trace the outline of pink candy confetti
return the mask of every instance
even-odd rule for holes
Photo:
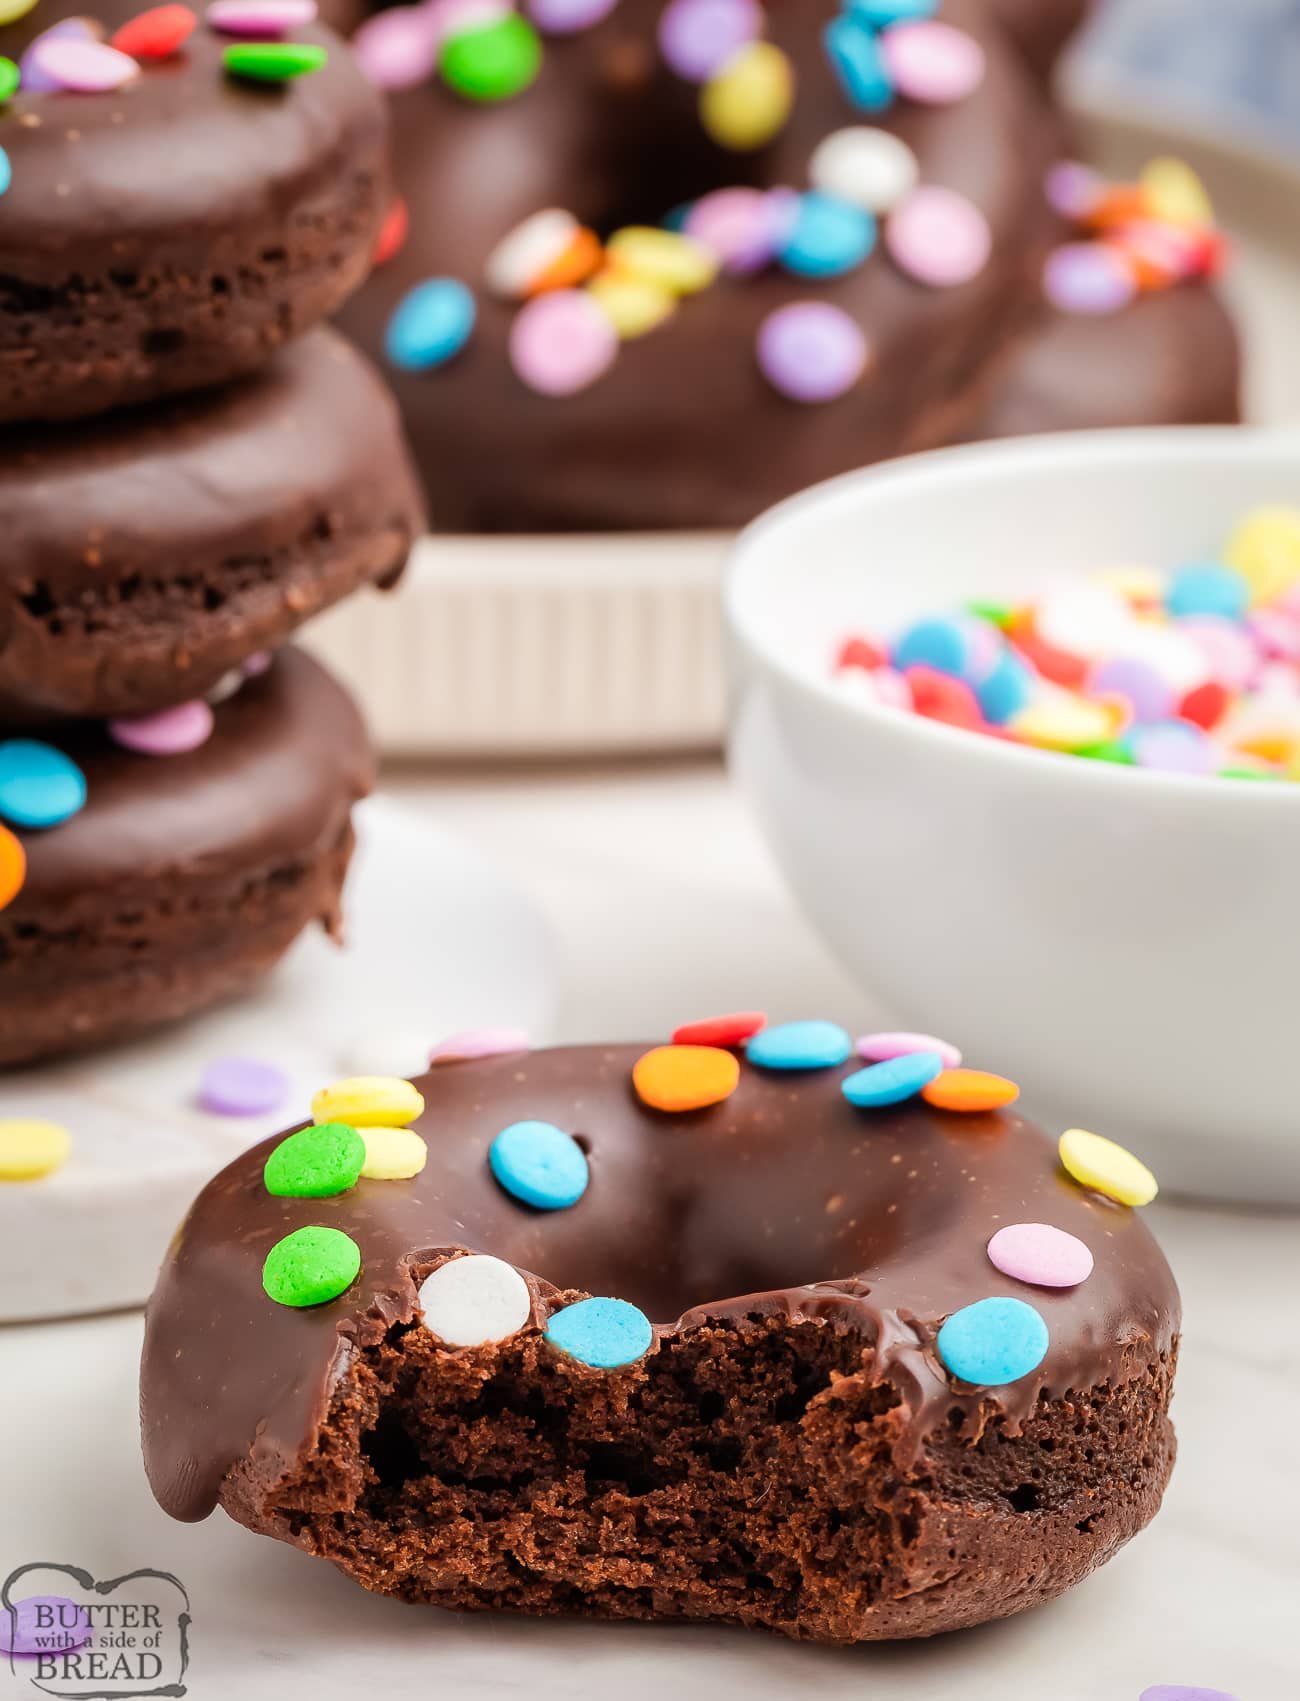
[[[221,33],[256,40],[276,40],[313,22],[317,14],[316,0],[212,0],[205,13],[208,26]]]
[[[881,55],[888,74],[900,94],[919,103],[937,105],[951,104],[969,96],[983,80],[986,64],[984,51],[978,42],[966,32],[943,23],[928,20],[901,23],[884,30],[879,39]]]
[[[787,304],[768,315],[760,326],[757,339],[757,358],[761,372],[779,393],[797,402],[825,403],[844,395],[860,380],[869,359],[869,346],[863,331],[847,313],[827,301],[806,301]]]
[[[1044,184],[1045,194],[1049,204],[1061,217],[1073,222],[1084,221],[1105,191],[1105,181],[1087,166],[1071,161],[1062,161],[1053,166],[1047,173]]]
[[[963,1056],[957,1047],[932,1035],[903,1031],[894,1031],[869,1034],[859,1039],[855,1047],[857,1054],[868,1062],[880,1062],[920,1052],[933,1052],[941,1058],[945,1068],[952,1069],[960,1066]]]
[[[493,1028],[489,1027],[461,1031],[446,1038],[431,1050],[428,1060],[430,1067],[451,1063],[525,1052],[533,1049],[529,1036],[521,1029],[506,1027]]]
[[[187,702],[146,717],[113,719],[108,722],[109,734],[117,744],[136,753],[161,757],[186,753],[200,747],[212,734],[214,723],[213,711],[208,702],[200,699]]]
[[[918,281],[937,287],[951,287],[970,281],[983,270],[991,253],[992,239],[988,221],[968,198],[939,186],[922,186],[914,190],[886,219],[884,229],[885,246],[900,269]]]
[[[590,386],[612,365],[618,350],[618,335],[609,319],[590,296],[577,290],[562,290],[539,295],[521,308],[510,330],[509,347],[511,363],[517,376],[531,389],[548,396],[570,396]]]
[[[78,93],[103,93],[119,89],[139,75],[140,67],[137,61],[102,42],[69,34],[56,35],[50,32],[33,45],[31,60],[43,86],[51,90]]]
[[[784,241],[784,206],[780,202],[775,207],[770,193],[755,188],[736,187],[722,189],[703,196],[691,206],[683,227],[684,233],[713,251],[719,257],[726,272],[735,275],[751,274],[773,261]]]
[[[394,7],[378,13],[363,23],[352,38],[351,47],[364,76],[374,87],[391,90],[416,86],[429,80],[437,64],[443,33],[431,8],[407,5]]]
[[[1094,1266],[1093,1254],[1087,1245],[1076,1237],[1050,1225],[1038,1223],[1017,1223],[998,1230],[989,1241],[987,1249],[990,1260],[1000,1272],[1016,1280],[1042,1287],[1074,1287],[1088,1278]]]

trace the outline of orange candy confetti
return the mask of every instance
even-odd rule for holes
[[[390,261],[403,247],[407,238],[409,226],[409,213],[405,201],[399,196],[391,204],[381,227],[372,256],[372,266],[379,267]]]
[[[529,284],[527,294],[532,295],[570,288],[592,276],[604,263],[604,247],[594,232],[581,226],[566,249]]]
[[[957,1112],[982,1112],[1007,1106],[1018,1098],[1020,1089],[1014,1082],[993,1073],[963,1068],[945,1070],[921,1090],[921,1097],[934,1107]]]
[[[0,824],[0,910],[4,909],[22,890],[26,873],[26,857],[22,842],[6,827]]]
[[[677,1113],[705,1108],[723,1101],[735,1091],[739,1081],[739,1061],[733,1053],[714,1047],[694,1045],[670,1045],[655,1048],[641,1057],[633,1067],[633,1084],[641,1101],[653,1109]]]

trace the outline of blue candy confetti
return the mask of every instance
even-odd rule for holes
[[[876,240],[876,223],[870,212],[834,195],[813,191],[799,195],[793,223],[780,251],[781,265],[796,275],[813,278],[825,278],[839,276],[860,266],[872,251]]]
[[[844,11],[874,28],[884,28],[896,23],[930,19],[938,10],[939,0],[845,0]]]
[[[959,1380],[977,1386],[1000,1387],[1026,1376],[1040,1365],[1050,1345],[1048,1328],[1041,1314],[1032,1306],[1018,1299],[998,1296],[986,1298],[954,1312],[939,1329],[936,1348],[944,1365]]]
[[[508,1126],[493,1140],[489,1154],[490,1170],[503,1189],[516,1199],[542,1210],[562,1210],[578,1202],[589,1183],[589,1166],[583,1150],[569,1134],[549,1123],[527,1119]]]
[[[0,146],[0,195],[4,194],[9,188],[12,182],[12,167],[8,154],[4,148]]]
[[[1174,617],[1193,615],[1212,615],[1240,621],[1247,611],[1250,595],[1249,585],[1241,574],[1226,566],[1209,563],[1183,567],[1173,574],[1166,598],[1167,611]]]
[[[898,671],[914,666],[925,666],[955,678],[965,678],[971,664],[971,645],[961,622],[955,618],[932,617],[916,622],[905,631],[894,646],[891,660]]]
[[[554,1314],[547,1325],[544,1339],[559,1351],[593,1368],[612,1369],[631,1364],[645,1355],[653,1341],[653,1329],[647,1317],[634,1305],[616,1298],[594,1297],[576,1303]]]
[[[987,678],[974,687],[981,712],[990,724],[1003,725],[1028,704],[1034,690],[1034,675],[1028,666],[1008,648],[1003,651]]]
[[[81,810],[86,801],[87,790],[85,778],[79,767],[62,752],[44,742],[22,739],[0,742],[0,816],[17,826],[29,828],[48,828],[64,822]]]
[[[845,1078],[841,1084],[844,1096],[852,1104],[861,1108],[877,1108],[901,1103],[915,1096],[942,1072],[945,1066],[942,1058],[936,1052],[918,1051],[872,1065]]]
[[[474,296],[467,286],[454,278],[431,278],[413,287],[398,305],[388,323],[385,335],[385,350],[393,365],[405,371],[428,371],[443,365],[466,345],[474,326],[477,312]]]
[[[823,40],[833,68],[844,92],[858,110],[869,113],[880,113],[892,104],[894,91],[873,29],[855,15],[844,14],[832,21],[823,32]]]
[[[754,1065],[775,1070],[806,1070],[835,1067],[846,1061],[852,1050],[852,1039],[843,1028],[831,1022],[819,1020],[802,1020],[769,1027],[751,1037],[746,1046],[746,1057]]]

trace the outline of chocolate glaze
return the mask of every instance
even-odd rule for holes
[[[368,579],[393,580],[423,522],[420,497],[393,400],[367,362],[335,333],[319,329],[291,345],[260,373],[226,388],[76,425],[11,427],[0,433],[0,504],[5,540],[0,559],[0,719],[145,713],[205,691],[252,650],[276,646],[304,619]]]
[[[430,1163],[413,1182],[365,1182],[334,1200],[273,1199],[260,1180],[272,1139],[241,1155],[200,1194],[166,1259],[149,1307],[141,1380],[142,1431],[148,1477],[161,1506],[178,1519],[201,1519],[215,1507],[230,1469],[251,1456],[261,1481],[273,1483],[314,1440],[357,1352],[418,1315],[412,1270],[455,1248],[496,1254],[533,1279],[539,1324],[556,1290],[613,1295],[641,1305],[663,1335],[753,1314],[820,1320],[859,1334],[880,1378],[900,1388],[914,1448],[957,1407],[967,1418],[1020,1423],[1038,1400],[1140,1375],[1177,1335],[1179,1298],[1165,1260],[1137,1214],[1078,1188],[1058,1167],[1052,1145],[1015,1114],[947,1115],[920,1104],[868,1114],[851,1108],[838,1089],[843,1069],[786,1077],[743,1066],[739,1089],[723,1106],[674,1117],[645,1109],[631,1090],[631,1066],[644,1047],[570,1047],[440,1067],[421,1080]],[[975,1390],[950,1382],[932,1349],[936,1327],[952,1310],[991,1294],[1012,1294],[1039,1307],[1052,1335],[1041,1370],[1002,1390]],[[487,1149],[498,1130],[519,1118],[549,1119],[582,1139],[590,1154],[591,1186],[572,1210],[542,1214],[513,1202],[489,1176]],[[263,1293],[260,1274],[268,1249],[287,1232],[310,1223],[341,1227],[360,1244],[364,1268],[348,1294],[306,1312],[278,1306]],[[1095,1273],[1075,1291],[1033,1290],[999,1275],[984,1252],[993,1231],[1015,1221],[1048,1221],[1084,1239],[1096,1256]]]
[[[221,66],[225,38],[201,22],[179,56],[153,63],[119,92],[90,94],[18,92],[0,115],[0,135],[13,167],[0,230],[0,418],[63,417],[223,378],[261,363],[275,344],[336,306],[364,276],[387,185],[384,107],[332,31],[313,25],[293,34],[330,50],[326,67],[280,88],[233,78]],[[44,0],[25,17],[0,30],[0,51],[16,61],[31,40],[61,18],[88,12],[83,0]],[[138,0],[101,0],[89,10],[109,32],[141,10]],[[30,375],[48,368],[44,390]]]
[[[121,900],[136,891],[153,897],[161,880],[195,875],[215,884],[231,873],[288,861],[331,846],[345,827],[352,804],[370,789],[374,767],[362,724],[352,701],[325,670],[300,651],[280,652],[271,668],[217,708],[212,738],[188,754],[153,759],[116,746],[100,725],[76,725],[49,735],[49,740],[72,756],[86,775],[89,801],[79,814],[51,830],[21,832],[28,863],[25,886],[0,917],[6,932],[52,907],[94,894]]]
[[[943,17],[973,34],[987,51],[987,78],[971,97],[950,107],[926,108],[904,101],[866,121],[838,89],[820,38],[835,0],[779,0],[767,8],[769,34],[792,58],[798,83],[793,117],[779,139],[753,156],[713,146],[697,120],[697,91],[663,66],[653,38],[662,0],[622,0],[601,26],[570,38],[548,38],[539,81],[521,97],[485,109],[460,100],[437,81],[391,96],[396,178],[412,214],[407,244],[342,311],[340,323],[380,360],[385,326],[403,294],[425,276],[448,273],[479,286],[491,247],[538,207],[566,206],[603,235],[626,221],[658,222],[671,207],[715,188],[741,183],[805,186],[813,147],[834,128],[868,121],[902,136],[919,156],[922,180],[960,190],[981,208],[993,228],[993,256],[981,275],[960,288],[935,290],[909,279],[879,250],[857,271],[835,280],[803,280],[773,269],[757,277],[719,280],[648,336],[622,346],[613,367],[585,392],[561,400],[534,394],[512,374],[506,344],[515,309],[479,290],[479,317],[470,345],[446,367],[425,374],[390,371],[440,530],[526,531],[734,526],[806,485],[865,463],[972,434],[971,418],[989,408],[1014,410],[1030,430],[1052,423],[1021,394],[1021,362],[1007,368],[1005,401],[987,395],[1002,351],[1035,334],[1047,317],[1039,280],[1045,248],[1057,237],[1042,197],[1043,171],[1061,151],[1060,123],[1024,57],[981,0],[944,0]],[[1153,420],[1236,416],[1235,347],[1226,319],[1212,314],[1203,329],[1211,350],[1187,350],[1177,368],[1148,354],[1142,329],[1117,315],[1055,382],[1091,387],[1096,363],[1116,392],[1114,416]],[[760,322],[780,304],[811,297],[837,302],[867,331],[875,354],[862,384],[834,403],[810,407],[779,397],[758,372],[753,347]],[[1058,27],[1079,8],[1005,2],[1041,63]]]

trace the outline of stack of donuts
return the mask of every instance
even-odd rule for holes
[[[106,0],[87,18],[67,0],[4,0],[0,13],[0,1002],[0,1064],[32,1062],[134,1034],[246,990],[315,918],[333,928],[352,844],[350,808],[370,788],[372,760],[358,713],[337,683],[287,641],[303,620],[366,584],[393,584],[424,520],[395,405],[373,368],[321,323],[364,280],[389,199],[384,108],[335,35],[315,23],[313,0],[216,0],[206,11]]]

